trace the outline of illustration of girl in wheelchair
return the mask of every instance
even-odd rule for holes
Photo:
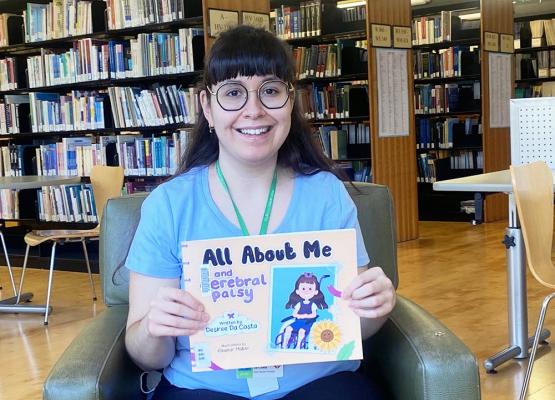
[[[281,348],[290,349],[308,349],[308,341],[310,330],[312,326],[318,317],[317,309],[327,309],[328,305],[325,300],[324,295],[320,290],[321,281],[330,275],[323,275],[319,281],[313,273],[304,272],[296,281],[294,290],[290,294],[289,299],[284,308],[293,310],[293,314],[280,321],[284,324],[280,327],[280,332],[275,339],[275,345]]]

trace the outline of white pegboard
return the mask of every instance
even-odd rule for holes
[[[511,164],[515,165],[524,164],[540,160],[546,162],[553,171],[555,171],[555,97],[512,99],[510,103],[511,160]]]

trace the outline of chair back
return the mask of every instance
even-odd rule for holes
[[[553,233],[554,202],[553,187],[553,174],[545,162],[536,162],[529,164],[510,167],[514,197],[515,197],[520,224],[525,246],[528,265],[534,277],[543,285],[555,289],[555,269],[551,260]]]
[[[128,304],[128,289],[129,275],[128,270],[123,266],[140,217],[140,207],[147,194],[138,194],[109,199],[104,210],[104,217],[101,222],[100,247],[100,270],[102,278],[105,304],[109,306]],[[397,288],[398,283],[396,249],[396,238],[392,200],[389,190],[385,186],[361,183],[355,183],[353,187],[347,183],[347,189],[358,209],[358,217],[367,250],[371,260],[369,264],[381,266]]]
[[[93,193],[99,222],[101,221],[104,208],[106,203],[109,198],[118,197],[121,195],[121,191],[124,179],[124,169],[120,166],[105,166],[95,165],[91,170],[90,178],[93,189]]]

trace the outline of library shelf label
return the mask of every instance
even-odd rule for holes
[[[398,26],[393,26],[393,40],[395,48],[410,49],[412,46],[412,32],[410,27]]]
[[[514,51],[514,36],[510,34],[500,34],[500,51],[504,53],[513,53]]]
[[[372,46],[377,47],[391,47],[391,26],[388,25],[372,24]]]
[[[216,9],[210,8],[208,11],[209,29],[209,33],[210,37],[217,37],[220,33],[229,29],[239,24],[239,12],[231,10]]]
[[[498,52],[499,50],[499,35],[498,33],[490,32],[484,32],[484,50],[487,51],[494,52]]]
[[[261,13],[246,11],[242,11],[241,18],[242,24],[264,29],[270,32],[270,21],[269,14],[265,13]]]

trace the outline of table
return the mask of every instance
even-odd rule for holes
[[[18,176],[16,177],[0,177],[0,189],[14,189],[18,190],[29,189],[37,189],[43,186],[56,186],[68,184],[80,184],[81,178],[77,176]],[[33,293],[24,293],[19,295],[19,302],[17,295],[13,297],[0,301],[0,313],[33,313],[46,314],[46,305],[31,305],[27,303],[32,299]]]
[[[488,373],[495,372],[496,367],[513,358],[519,359],[528,357],[530,348],[533,342],[533,337],[528,337],[527,308],[526,267],[525,254],[516,205],[512,191],[512,183],[509,169],[495,172],[435,182],[432,189],[439,191],[459,191],[485,193],[491,193],[498,192],[507,193],[509,198],[509,207],[508,224],[503,242],[507,250],[508,317],[509,341],[508,347],[485,360],[484,367]],[[549,330],[542,330],[539,341],[545,341],[550,335]],[[554,176],[554,191],[555,189],[555,174]]]

